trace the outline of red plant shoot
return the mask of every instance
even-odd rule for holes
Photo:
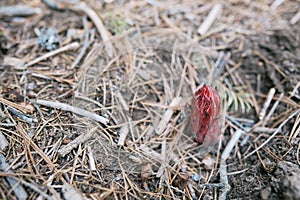
[[[197,90],[194,95],[192,102],[192,107],[190,119],[192,133],[196,135],[196,141],[207,146],[210,145],[214,145],[217,141],[221,133],[220,118],[221,104],[221,100],[217,90],[215,88],[205,85]]]

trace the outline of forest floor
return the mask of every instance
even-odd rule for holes
[[[248,1],[244,0],[212,1],[204,0],[162,1],[148,0],[132,1],[92,0],[84,2],[76,1],[43,0],[26,1],[6,0],[0,2],[0,199],[201,199],[300,199],[300,53],[300,1],[268,0]],[[223,134],[218,138],[205,139],[202,145],[195,142],[195,136],[189,130],[193,92],[204,83],[217,88],[222,100],[222,112],[216,119],[221,129],[209,129]],[[21,2],[22,6],[14,7]]]

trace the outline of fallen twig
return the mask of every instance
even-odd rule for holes
[[[220,14],[222,10],[222,4],[216,4],[212,9],[207,17],[198,29],[199,30],[197,30],[200,35],[204,35],[209,29],[215,20]]]
[[[77,137],[71,142],[69,143],[65,146],[58,150],[58,153],[63,157],[69,153],[80,144],[84,142],[90,138],[97,129],[98,127],[96,126],[86,133],[82,134]]]
[[[262,123],[263,127],[265,124],[271,117],[279,104],[279,103],[283,97],[284,95],[284,93],[281,93],[279,97],[273,105],[267,116],[265,116],[263,120],[263,125]]]
[[[15,109],[14,109],[11,107],[7,107],[7,110],[17,116],[23,120],[28,123],[38,122],[39,121],[35,118],[32,118],[28,117]]]
[[[285,0],[276,0],[271,4],[270,8],[271,6],[271,9],[275,9],[274,10],[278,7],[283,3],[284,3]]]
[[[237,129],[236,131],[226,146],[221,156],[220,167],[220,183],[223,184],[224,187],[220,190],[219,199],[220,200],[225,200],[226,198],[227,192],[229,192],[231,187],[230,186],[228,182],[227,172],[227,168],[226,161],[230,154],[233,148],[236,144],[243,133],[244,132],[240,129]]]
[[[290,21],[291,24],[293,25],[297,23],[300,19],[300,9]]]
[[[142,144],[139,148],[143,153],[149,157],[153,158],[158,161],[161,162],[163,162],[162,157],[161,159],[161,154],[160,154],[154,150],[149,147],[148,147],[144,144]]]
[[[119,136],[118,145],[123,146],[126,138],[129,132],[129,129],[127,124],[124,124],[121,128],[119,132]]]
[[[79,115],[90,118],[91,119],[99,122],[106,125],[109,121],[109,120],[92,112],[79,108],[63,103],[50,101],[44,100],[37,100],[31,102],[34,103],[45,106],[54,108],[63,110],[64,111],[72,112]]]
[[[49,7],[55,10],[59,10],[58,11],[65,9],[65,5],[63,3],[51,0],[43,0],[44,3]]]
[[[224,184],[222,183],[205,183],[203,184],[199,184],[199,187],[202,188],[223,188],[224,186]]]
[[[120,91],[117,91],[116,94],[116,98],[117,96],[119,103],[120,101],[121,106],[125,111],[129,111],[129,107],[128,104],[123,96]]]
[[[33,15],[41,13],[42,10],[39,8],[35,8],[25,5],[18,4],[20,5],[6,6],[1,6],[0,9],[0,18],[7,17],[13,17],[20,16],[24,16],[24,17]]]
[[[92,35],[94,35],[95,30],[94,29],[90,30],[88,30],[88,23],[86,17],[83,18],[83,22],[85,29],[84,38],[84,42],[79,54],[78,55],[74,61],[72,62],[71,67],[72,68],[73,68],[77,65],[84,55],[92,42],[91,34]]]
[[[290,143],[293,138],[293,140],[296,139],[300,132],[300,114],[298,114],[295,121],[291,131],[290,132],[289,138],[288,140]]]
[[[266,112],[273,98],[276,91],[275,88],[271,88],[269,91],[268,95],[263,107],[260,112],[259,115],[259,119],[262,120],[263,120],[266,114]]]
[[[17,66],[14,68],[22,70],[27,68],[28,67],[37,63],[48,58],[65,51],[77,49],[80,46],[78,42],[74,42],[72,43],[67,45],[50,52],[47,53],[33,60],[22,66]]]
[[[96,163],[94,157],[93,152],[91,148],[91,146],[89,146],[87,147],[88,153],[89,162],[90,170],[95,171],[96,169]]]
[[[167,109],[162,117],[162,118],[156,129],[157,130],[155,130],[158,135],[161,134],[162,134],[171,118],[173,114],[174,110],[171,108],[177,106],[180,104],[181,100],[181,98],[179,97],[175,97],[170,104],[171,109]]]
[[[105,49],[109,57],[112,57],[113,53],[113,48],[112,44],[109,40],[110,38],[108,32],[105,27],[102,21],[96,12],[85,3],[86,2],[82,2],[78,4],[77,4],[73,7],[72,8],[76,11],[81,11],[83,12],[90,17],[91,20],[93,21],[105,44]]]

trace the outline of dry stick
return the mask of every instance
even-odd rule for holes
[[[207,79],[209,84],[213,82],[213,80],[216,80],[219,76],[220,78],[220,76],[224,70],[224,67],[227,63],[228,58],[229,60],[230,54],[225,54],[224,51],[221,51],[218,56],[217,60],[213,66],[212,70],[210,70],[209,74],[209,78]]]
[[[259,114],[259,119],[261,120],[265,117],[266,113],[267,110],[273,98],[276,91],[274,88],[271,88],[269,91],[267,98],[262,109]]]
[[[283,3],[284,3],[285,0],[275,0],[271,5],[272,10],[273,9],[276,9],[278,7]]]
[[[166,110],[161,120],[156,129],[157,130],[155,130],[158,135],[162,134],[171,118],[173,114],[174,110],[173,111],[172,107],[179,105],[180,101],[181,103],[181,98],[179,97],[175,97],[170,104],[170,106],[171,108]]]
[[[39,121],[35,118],[32,118],[28,117],[15,109],[14,109],[11,107],[7,107],[8,111],[12,113],[17,116],[23,120],[28,123],[38,122]]]
[[[274,104],[268,114],[263,120],[262,126],[266,125],[265,124],[271,117],[275,111],[275,110],[279,104],[279,103],[283,97],[284,95],[284,93],[281,93],[279,97]]]
[[[18,182],[15,178],[11,177],[6,177],[6,179],[10,186],[13,190],[19,200],[27,199],[28,197],[28,195],[24,188],[19,183],[16,187],[16,185]],[[10,166],[8,165],[10,164],[6,163],[4,155],[1,152],[0,155],[0,167],[1,171],[2,171],[13,174],[14,173],[10,170],[6,171],[6,169]]]
[[[220,183],[224,185],[224,188],[220,190],[219,199],[220,200],[225,200],[227,192],[230,191],[230,186],[228,182],[227,171],[226,161],[230,154],[230,153],[238,141],[241,136],[244,132],[240,129],[237,129],[233,136],[228,143],[226,147],[221,156],[220,167]]]
[[[204,35],[209,29],[217,17],[218,16],[219,16],[222,10],[222,4],[216,4],[212,9],[207,17],[198,29],[199,30],[197,30],[200,35]]]
[[[43,0],[43,1],[46,5],[52,9],[60,11],[64,9],[65,9],[65,5],[63,3],[54,1],[52,0]]]
[[[75,98],[77,98],[85,101],[90,102],[98,106],[99,106],[100,109],[104,108],[104,105],[100,103],[99,102],[87,97],[83,96],[81,96],[76,90],[75,92]],[[116,122],[117,121],[113,115],[112,114],[112,113],[107,110],[106,111],[106,112],[112,120],[112,121]]]
[[[288,140],[290,143],[292,139],[296,139],[296,138],[300,132],[300,125],[299,127],[300,123],[300,116],[298,113],[298,116],[297,116],[291,131],[290,132],[289,138]]]
[[[72,43],[67,45],[50,52],[47,53],[33,60],[22,66],[16,67],[16,69],[21,69],[19,70],[25,69],[30,66],[35,64],[39,62],[55,55],[65,51],[77,49],[80,46],[78,42],[74,42]]]
[[[116,93],[116,97],[117,97],[120,104],[122,108],[122,111],[126,111],[122,113],[124,119],[127,118],[127,120],[128,124],[123,125],[119,133],[120,137],[119,138],[118,144],[119,146],[123,146],[126,138],[129,132],[129,130],[132,134],[132,140],[135,141],[134,135],[133,132],[132,120],[128,115],[129,107],[125,99],[121,93],[122,92],[118,91]]]
[[[25,5],[23,5],[19,4],[21,5],[5,6],[0,7],[0,18],[5,17],[25,16],[29,16],[41,13],[43,11],[39,8],[35,8]]]
[[[72,112],[79,115],[90,118],[91,119],[99,122],[105,125],[109,122],[109,120],[101,116],[89,111],[79,108],[63,103],[50,101],[46,100],[37,100],[31,102],[34,103],[48,107],[50,107],[63,110],[63,111],[67,111]]]
[[[165,132],[162,139],[161,146],[161,157],[164,162],[165,164],[166,162],[167,153],[166,155],[167,146],[167,135],[170,130],[170,128],[167,129],[169,130]]]
[[[236,175],[241,174],[249,170],[249,168],[246,168],[241,170],[228,173],[226,174],[229,175]]]
[[[299,81],[296,86],[295,86],[293,90],[290,94],[289,98],[293,97],[296,93],[297,92],[299,87],[300,87],[300,81]],[[300,14],[300,11],[299,12]]]
[[[81,155],[83,151],[81,147],[81,145],[80,143],[76,154],[74,160],[72,168],[70,175],[70,180],[68,181],[71,185],[73,182],[73,181],[75,174],[76,166],[79,160],[79,156]]]
[[[160,162],[164,162],[163,161],[161,157],[161,154],[160,154],[154,150],[149,147],[148,148],[145,144],[141,144],[143,145],[140,145],[139,150],[140,150],[144,153],[143,154],[147,155],[147,156],[152,158]]]
[[[116,93],[116,97],[117,97],[122,107],[125,111],[129,111],[129,107],[125,99],[121,93],[122,92],[118,91]]]
[[[165,163],[167,162],[166,159],[166,150],[167,148],[166,137],[169,131],[170,130],[166,130],[168,131],[165,131],[162,139],[161,146],[161,158],[162,160],[161,165],[157,173],[156,177],[160,177],[165,171]],[[169,126],[167,129],[170,129]]]
[[[118,144],[119,146],[123,146],[126,138],[129,132],[129,129],[128,124],[124,124],[121,128],[119,132],[119,137]]]
[[[300,9],[295,16],[290,20],[290,23],[293,25],[297,23],[300,19]]]
[[[94,31],[94,29],[90,30],[88,30],[88,23],[86,17],[87,16],[84,16],[83,21],[85,31],[84,35],[85,39],[84,37],[84,43],[80,51],[80,52],[74,61],[72,62],[71,66],[72,70],[80,61],[86,52],[90,45],[92,41],[92,39],[90,37]]]
[[[74,7],[74,10],[83,12],[90,17],[90,18],[94,23],[103,40],[104,43],[105,41],[105,49],[109,57],[112,57],[113,53],[113,48],[112,44],[109,40],[110,36],[109,38],[108,32],[105,27],[102,21],[94,10],[89,7],[86,3],[82,2],[80,3]]]
[[[90,145],[87,147],[88,153],[89,162],[90,170],[95,171],[96,171],[96,166],[94,157],[93,152],[90,146]]]
[[[71,142],[69,143],[65,146],[58,150],[58,153],[63,157],[69,153],[80,144],[84,142],[90,138],[97,129],[98,128],[97,126],[93,128],[88,132],[84,134],[82,134],[77,137]]]
[[[289,120],[299,113],[300,113],[300,109],[298,109],[285,120],[281,123],[275,132],[264,142],[257,148],[251,152],[246,156],[243,158],[245,159],[252,155],[253,154],[257,151],[264,147],[270,140],[276,136],[276,135]]]
[[[300,153],[300,143],[298,143],[297,154],[296,152],[296,157],[298,164],[299,165],[300,165],[300,161],[299,157]]]

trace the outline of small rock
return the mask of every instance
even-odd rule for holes
[[[299,200],[300,198],[300,174],[293,173],[292,175],[288,176],[288,175],[283,178],[282,180],[282,184],[283,196],[286,198],[284,199],[295,200]]]
[[[271,187],[269,186],[267,187],[261,191],[261,198],[264,200],[268,200],[271,193]]]

